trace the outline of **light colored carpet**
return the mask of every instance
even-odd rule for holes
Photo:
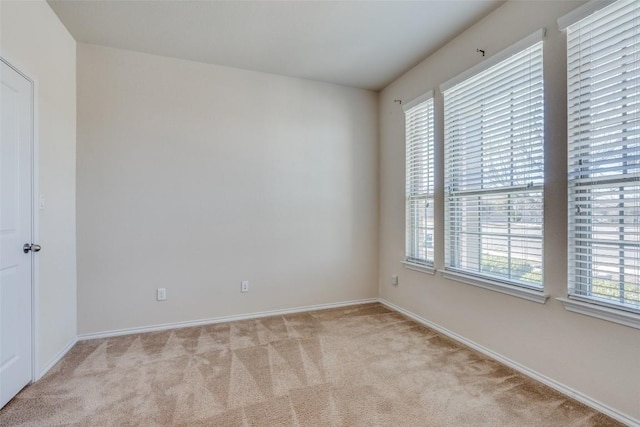
[[[597,426],[620,425],[615,421],[584,406],[378,304],[360,306],[80,342],[40,381],[28,387],[0,411],[0,426],[170,426]]]

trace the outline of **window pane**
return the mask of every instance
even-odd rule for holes
[[[405,110],[406,129],[406,260],[412,262],[433,265],[433,241],[434,229],[433,206],[434,182],[433,144],[434,140],[433,118],[433,98],[429,98]]]
[[[567,28],[568,69],[568,168],[569,210],[569,290],[570,294],[640,312],[640,48],[640,7],[638,2],[622,2],[618,1]]]
[[[543,275],[543,197],[544,163],[543,143],[544,133],[542,42],[538,42],[484,71],[445,91],[445,232],[446,268],[522,286],[541,288]]]

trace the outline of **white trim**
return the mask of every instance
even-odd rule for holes
[[[418,315],[402,308],[380,297],[379,302],[384,305],[428,327],[453,339],[458,342],[479,352],[525,375],[550,387],[555,390],[576,400],[610,417],[630,426],[640,427],[640,421],[633,418],[572,388],[527,367],[511,359],[489,349]]]
[[[422,264],[415,263],[408,261],[404,260],[406,261],[401,261],[401,264],[403,264],[404,268],[411,270],[417,271],[428,274],[433,275],[435,274],[436,270],[433,266]]]
[[[608,6],[617,0],[592,0],[557,19],[558,26],[560,31],[565,31],[570,26],[603,8]]]
[[[528,48],[539,42],[544,40],[546,30],[542,28],[503,50],[499,52],[470,68],[440,85],[440,91],[443,93],[462,82],[516,54],[523,50]]]
[[[106,331],[96,333],[80,334],[77,339],[80,341],[149,332],[158,331],[220,323],[260,318],[281,315],[328,309],[378,302],[378,298],[370,298],[368,299],[356,300],[334,303],[304,306],[288,309],[283,309],[258,312],[237,315],[223,316],[198,320],[168,323],[140,327]]]
[[[511,285],[491,280],[473,276],[457,272],[450,271],[441,271],[442,277],[486,289],[513,296],[542,304],[546,302],[549,297],[542,289],[538,291],[515,285]]]
[[[54,357],[38,374],[35,378],[34,382],[39,380],[52,368],[69,352],[78,341],[78,337],[74,337],[64,348],[57,353]]]
[[[610,308],[588,300],[583,300],[578,297],[572,296],[568,298],[555,298],[559,301],[562,302],[566,310],[572,312],[597,318],[635,328],[640,329],[640,314],[630,312],[620,309]]]
[[[403,104],[403,107],[402,107],[405,112],[410,109],[430,99],[434,98],[434,92],[435,91],[431,90],[424,94],[415,98],[412,100],[408,102]]]

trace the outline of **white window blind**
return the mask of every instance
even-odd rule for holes
[[[444,85],[445,125],[445,266],[448,270],[508,284],[541,289],[543,273],[543,184],[544,176],[543,141],[544,137],[543,78],[543,32],[539,31],[500,55],[502,60],[490,59],[491,66],[457,83]]]
[[[640,311],[640,2],[618,1],[572,24],[567,27],[568,83],[568,140],[569,250],[568,273],[570,295],[635,311]]]
[[[434,214],[434,118],[433,91],[405,105],[406,153],[406,261],[410,263],[422,264],[432,266],[434,261],[433,253]]]

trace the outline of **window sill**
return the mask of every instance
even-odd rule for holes
[[[423,264],[414,263],[407,261],[402,261],[401,263],[403,264],[406,269],[417,271],[428,274],[433,275],[435,274],[436,269],[432,266],[427,265]]]
[[[532,301],[537,303],[544,304],[550,296],[542,290],[538,291],[517,286],[505,284],[498,282],[461,273],[449,271],[442,271],[442,277],[449,279],[501,293]]]
[[[572,312],[597,318],[635,328],[640,329],[640,314],[629,312],[624,310],[606,307],[593,302],[587,302],[572,297],[568,298],[555,298],[559,301],[562,302],[566,310]]]

